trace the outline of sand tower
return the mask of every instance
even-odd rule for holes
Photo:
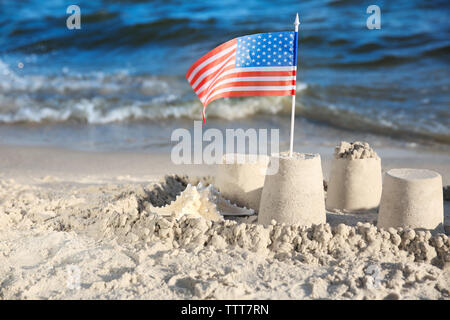
[[[259,155],[255,161],[248,155],[239,155],[245,159],[241,164],[237,154],[225,154],[222,159],[222,164],[217,165],[217,172],[215,185],[219,190],[223,197],[240,206],[250,208],[258,212],[261,197],[262,189],[264,185],[265,175],[269,160],[269,156]]]
[[[379,206],[382,190],[381,160],[367,143],[357,142],[352,143],[342,142],[336,147],[332,163],[332,167],[328,185],[326,205],[327,209],[332,210],[338,210],[348,212],[361,211],[365,211],[377,208]]]
[[[279,161],[279,168],[276,174],[266,176],[260,204],[260,210],[258,218],[259,223],[267,225],[273,219],[280,223],[307,225],[325,223],[326,219],[323,185],[323,179],[320,154],[306,154],[294,153],[293,157],[289,157],[288,153],[282,153],[279,155],[271,157],[271,161]]]
[[[383,184],[383,191],[380,205],[378,221],[378,226],[383,228],[396,227],[408,227],[433,230],[443,225],[443,202],[442,179],[441,175],[434,171],[423,169],[404,169],[393,169],[386,172]]]

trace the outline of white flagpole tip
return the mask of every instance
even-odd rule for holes
[[[291,118],[291,124],[290,141],[290,145],[289,156],[292,157],[293,155],[294,136],[295,116],[295,93],[292,97],[292,101]],[[294,21],[295,30],[296,34],[298,31],[298,25],[300,24],[299,19],[298,12],[296,15],[295,23]]]

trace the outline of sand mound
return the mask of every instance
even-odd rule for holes
[[[338,159],[342,158],[349,159],[363,159],[372,158],[379,159],[377,153],[371,148],[367,142],[360,142],[358,141],[349,143],[345,141],[341,141],[340,145],[336,146],[334,154],[335,158]]]
[[[122,185],[64,186],[59,184],[35,186],[17,184],[13,181],[0,181],[0,247],[2,254],[0,262],[0,298],[161,298],[275,298],[296,299],[325,297],[338,299],[353,298],[449,298],[450,241],[447,235],[399,228],[386,230],[379,229],[371,223],[341,224],[333,221],[347,221],[343,214],[341,219],[326,218],[332,223],[304,227],[296,225],[288,226],[273,223],[267,226],[257,225],[255,216],[229,218],[213,221],[190,215],[162,217],[151,212],[151,206],[169,204],[192,182],[199,182],[177,177],[168,177],[160,183],[147,185]],[[68,269],[80,270],[80,287],[67,286]]]

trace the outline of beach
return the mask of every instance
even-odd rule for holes
[[[375,227],[376,212],[347,214],[327,212],[327,224],[308,227],[285,227],[276,224],[270,231],[257,228],[255,217],[235,217],[212,223],[204,219],[154,217],[148,211],[148,204],[168,203],[185,188],[187,183],[214,183],[214,167],[203,165],[172,165],[169,154],[86,152],[56,148],[5,146],[0,148],[0,213],[1,278],[0,295],[1,299],[157,299],[163,297],[169,299],[448,299],[450,283],[449,268],[449,241],[447,236],[410,230],[397,231],[387,235]],[[377,150],[382,159],[384,169],[403,166],[433,169],[442,174],[444,185],[449,184],[450,163],[448,154],[385,149]],[[325,180],[333,151],[321,154]],[[445,204],[445,225],[450,223],[449,202]],[[115,215],[125,218],[115,223]],[[302,245],[294,249],[293,244],[301,241]]]
[[[398,0],[372,5],[350,1],[237,0],[217,1],[80,1],[73,6],[60,1],[25,0],[0,2],[0,202],[0,300],[45,299],[327,299],[450,299],[450,202],[447,187],[441,207],[441,188],[450,185],[450,81],[448,63],[450,21],[445,13],[446,1]],[[273,176],[258,175],[267,162],[217,167],[205,164],[212,158],[213,145],[215,157],[236,153],[255,153],[278,157],[280,166]],[[301,24],[293,24],[297,12]]]

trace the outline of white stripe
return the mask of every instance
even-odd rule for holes
[[[265,67],[245,68],[236,68],[225,71],[222,75],[221,73],[220,77],[221,77],[234,73],[244,72],[261,71],[275,71],[273,72],[282,71],[294,71],[298,68],[295,66],[291,67]],[[196,94],[199,94],[206,88],[214,81],[218,78],[216,76],[215,78],[210,80],[207,82],[201,87],[196,91]],[[295,80],[295,75],[294,78]]]
[[[222,93],[236,91],[278,91],[295,90],[297,86],[293,86],[291,85],[289,86],[266,86],[246,87],[233,87],[221,89],[216,91],[210,96],[200,100],[203,102],[210,99],[215,96]]]
[[[237,71],[234,72],[242,72],[261,71],[292,71],[297,70],[297,67],[295,66],[286,66],[284,67],[273,66],[269,67],[255,67],[237,68],[233,69]]]
[[[203,62],[193,70],[189,76],[188,81],[190,82],[192,79],[198,72],[200,70],[205,66],[217,59],[227,54],[233,50],[236,49],[237,45],[236,44],[214,55]]]
[[[217,80],[219,78],[225,75],[231,73],[229,72],[235,70],[233,69],[229,69],[231,70],[225,71],[224,73],[220,73],[224,71],[223,70],[219,72],[216,76],[209,80],[205,83],[196,91],[195,91],[197,95],[203,91],[205,89],[213,82]],[[229,61],[231,62],[221,68],[223,69],[227,68],[227,67],[235,64],[235,61]],[[192,86],[193,88],[195,87],[193,86]]]
[[[210,74],[215,72],[215,71],[219,69],[226,64],[227,66],[230,65],[234,65],[235,62],[234,61],[235,54],[232,54],[231,56],[224,61],[217,65],[209,69],[208,69],[203,73],[200,76],[195,82],[196,83],[191,84],[192,88],[194,88],[206,77]]]
[[[280,76],[276,77],[270,76],[260,76],[256,77],[241,77],[233,78],[222,80],[216,83],[210,88],[208,88],[209,93],[217,87],[223,84],[235,82],[240,81],[283,81],[296,80],[296,76]],[[204,90],[202,89],[195,93],[199,94]],[[202,88],[204,87],[203,85]]]

